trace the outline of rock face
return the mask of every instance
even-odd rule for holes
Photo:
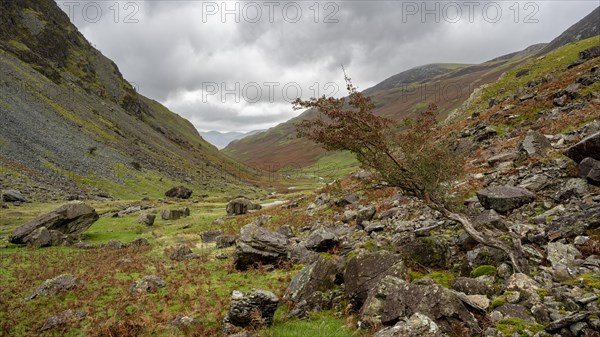
[[[165,191],[165,196],[167,197],[185,199],[189,199],[191,196],[193,192],[192,190],[183,186],[178,186],[172,188],[166,192]]]
[[[497,186],[495,187],[489,187],[477,193],[477,196],[482,206],[487,209],[492,209],[498,212],[503,213],[513,210],[522,206],[535,200],[535,194],[523,188],[508,186]]]
[[[240,236],[237,242],[236,250],[234,254],[234,265],[237,270],[245,270],[250,266],[262,264],[276,264],[287,259],[287,247],[288,241],[286,237],[282,234],[270,231],[262,227],[257,226],[252,223],[243,227],[240,231]]]
[[[51,279],[47,280],[35,290],[35,291],[25,298],[25,301],[29,301],[37,297],[44,296],[51,296],[75,288],[78,284],[78,278],[72,275],[67,274],[63,274]]]
[[[256,289],[247,294],[239,291],[234,291],[231,297],[231,302],[228,313],[224,319],[225,330],[227,330],[227,325],[232,325],[238,327],[244,327],[252,325],[257,326],[270,326],[273,321],[273,317],[278,305],[279,301],[278,297],[270,291]]]
[[[175,220],[186,217],[190,215],[190,211],[187,207],[182,209],[168,210],[161,210],[160,213],[162,219],[165,220]]]
[[[368,295],[369,291],[384,277],[388,275],[404,278],[406,275],[406,268],[403,261],[398,256],[385,251],[360,254],[349,261],[344,274],[345,289],[350,301],[357,310],[361,308]]]
[[[5,202],[27,202],[28,200],[22,195],[20,191],[14,190],[2,190],[1,193],[1,200]]]
[[[390,290],[387,298],[381,309],[381,322],[385,325],[390,325],[394,324],[404,317],[409,317],[416,313],[425,315],[433,320],[443,332],[450,333],[454,331],[461,331],[470,336],[481,332],[477,321],[461,300],[457,296],[454,292],[434,283],[429,279],[425,278],[411,283],[401,280],[396,281],[397,286]]]
[[[39,228],[44,227],[50,232],[55,231],[68,235],[79,234],[88,229],[99,217],[94,209],[80,202],[76,202],[63,205],[51,212],[41,216],[17,228],[10,236],[10,242],[18,244],[25,244],[28,237],[32,232]]]
[[[596,160],[600,160],[600,132],[598,132],[584,139],[583,140],[567,149],[565,154],[577,163],[579,163],[584,159],[588,157]]]
[[[521,145],[521,150],[526,153],[528,157],[535,156],[543,156],[546,149],[551,147],[550,141],[542,134],[538,132],[533,130],[529,130],[526,135],[525,139]]]
[[[334,287],[335,283],[337,269],[334,263],[320,256],[319,259],[311,264],[303,268],[292,280],[286,290],[284,296],[284,300],[292,302],[294,306],[290,313],[290,316],[304,317],[310,311],[324,310],[327,308],[322,308],[320,299],[323,297],[322,293],[326,292]]]
[[[155,214],[146,213],[142,213],[139,217],[138,222],[144,225],[148,226],[152,226],[154,223],[156,216]]]
[[[249,199],[242,197],[231,200],[227,205],[226,210],[228,215],[240,215],[248,213],[248,211],[261,209],[261,205],[252,203]]]

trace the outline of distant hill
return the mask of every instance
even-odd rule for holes
[[[257,133],[265,130],[255,130],[248,132],[225,132],[225,133],[217,131],[200,132],[201,136],[207,141],[218,148],[218,149],[222,149],[232,142]]]
[[[17,188],[32,199],[61,199],[71,195],[83,195],[88,197],[111,196],[126,198],[139,198],[143,195],[161,196],[167,188],[175,184],[190,185],[198,194],[236,190],[233,194],[243,193],[244,185],[237,181],[239,165],[220,154],[216,148],[203,139],[191,123],[155,101],[137,93],[134,87],[123,78],[116,64],[92,47],[53,0],[0,1],[0,121],[0,189]]]
[[[413,68],[390,77],[371,88],[364,90],[374,101],[377,106],[373,113],[397,120],[411,117],[432,103],[438,104],[439,120],[443,119],[459,108],[482,86],[494,82],[504,73],[528,61],[568,43],[576,42],[600,34],[599,23],[600,8],[597,9],[548,44],[535,44],[523,50],[498,57],[484,63],[475,65],[459,64],[431,64]],[[318,114],[315,110],[307,110],[300,115],[259,134],[251,136],[230,144],[222,151],[228,155],[251,166],[262,167],[266,163],[278,163],[280,167],[290,166],[297,167],[306,167],[327,162],[329,157],[335,156],[337,161],[339,156],[329,153],[319,146],[303,139],[296,138],[294,125],[305,119],[317,118]]]

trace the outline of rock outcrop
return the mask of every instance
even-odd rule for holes
[[[245,270],[252,266],[270,264],[275,264],[287,260],[287,252],[288,238],[279,233],[271,231],[253,224],[249,224],[241,228],[234,255],[234,265],[237,270]]]

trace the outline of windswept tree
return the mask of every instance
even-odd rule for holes
[[[316,109],[321,113],[318,118],[303,121],[296,125],[298,135],[322,145],[326,150],[344,150],[355,154],[362,167],[376,171],[389,183],[423,200],[425,204],[441,213],[445,217],[461,224],[467,233],[479,243],[502,250],[508,255],[516,272],[527,272],[527,263],[521,254],[520,241],[514,237],[509,245],[497,239],[495,233],[487,233],[476,230],[467,216],[455,210],[452,206],[450,191],[453,183],[462,175],[463,161],[461,157],[450,150],[447,141],[439,135],[436,118],[437,107],[432,104],[414,119],[408,119],[401,123],[395,123],[389,119],[373,114],[375,106],[371,99],[358,91],[349,78],[345,76],[349,96],[345,98],[322,97],[305,100],[298,99],[293,103],[295,109]]]

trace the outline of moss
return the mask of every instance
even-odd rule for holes
[[[492,275],[496,274],[496,267],[489,265],[483,265],[477,267],[471,271],[470,276],[474,278],[485,275]]]
[[[363,243],[362,247],[368,251],[371,252],[377,251],[378,247],[376,242],[374,240],[370,239]]]
[[[588,272],[590,273],[585,273],[578,276],[575,279],[563,282],[565,284],[571,285],[575,285],[583,283],[587,288],[595,289],[599,289],[600,287],[600,273]]]
[[[16,50],[21,51],[30,51],[30,49],[24,44],[18,41],[14,40],[10,40],[8,43],[10,47]]]
[[[455,280],[456,276],[452,272],[448,271],[434,271],[427,274],[421,273],[417,271],[410,271],[409,274],[410,280],[413,281],[427,277],[431,279],[436,283],[446,288],[451,288]]]
[[[516,333],[520,336],[526,337],[531,335],[526,332],[527,331],[534,333],[534,334],[542,330],[543,330],[543,326],[539,324],[531,323],[521,319],[513,317],[508,317],[510,318],[503,319],[496,323],[495,327],[506,336],[511,336]]]
[[[492,300],[490,307],[492,310],[498,307],[503,305],[507,302],[505,297],[503,295]]]

